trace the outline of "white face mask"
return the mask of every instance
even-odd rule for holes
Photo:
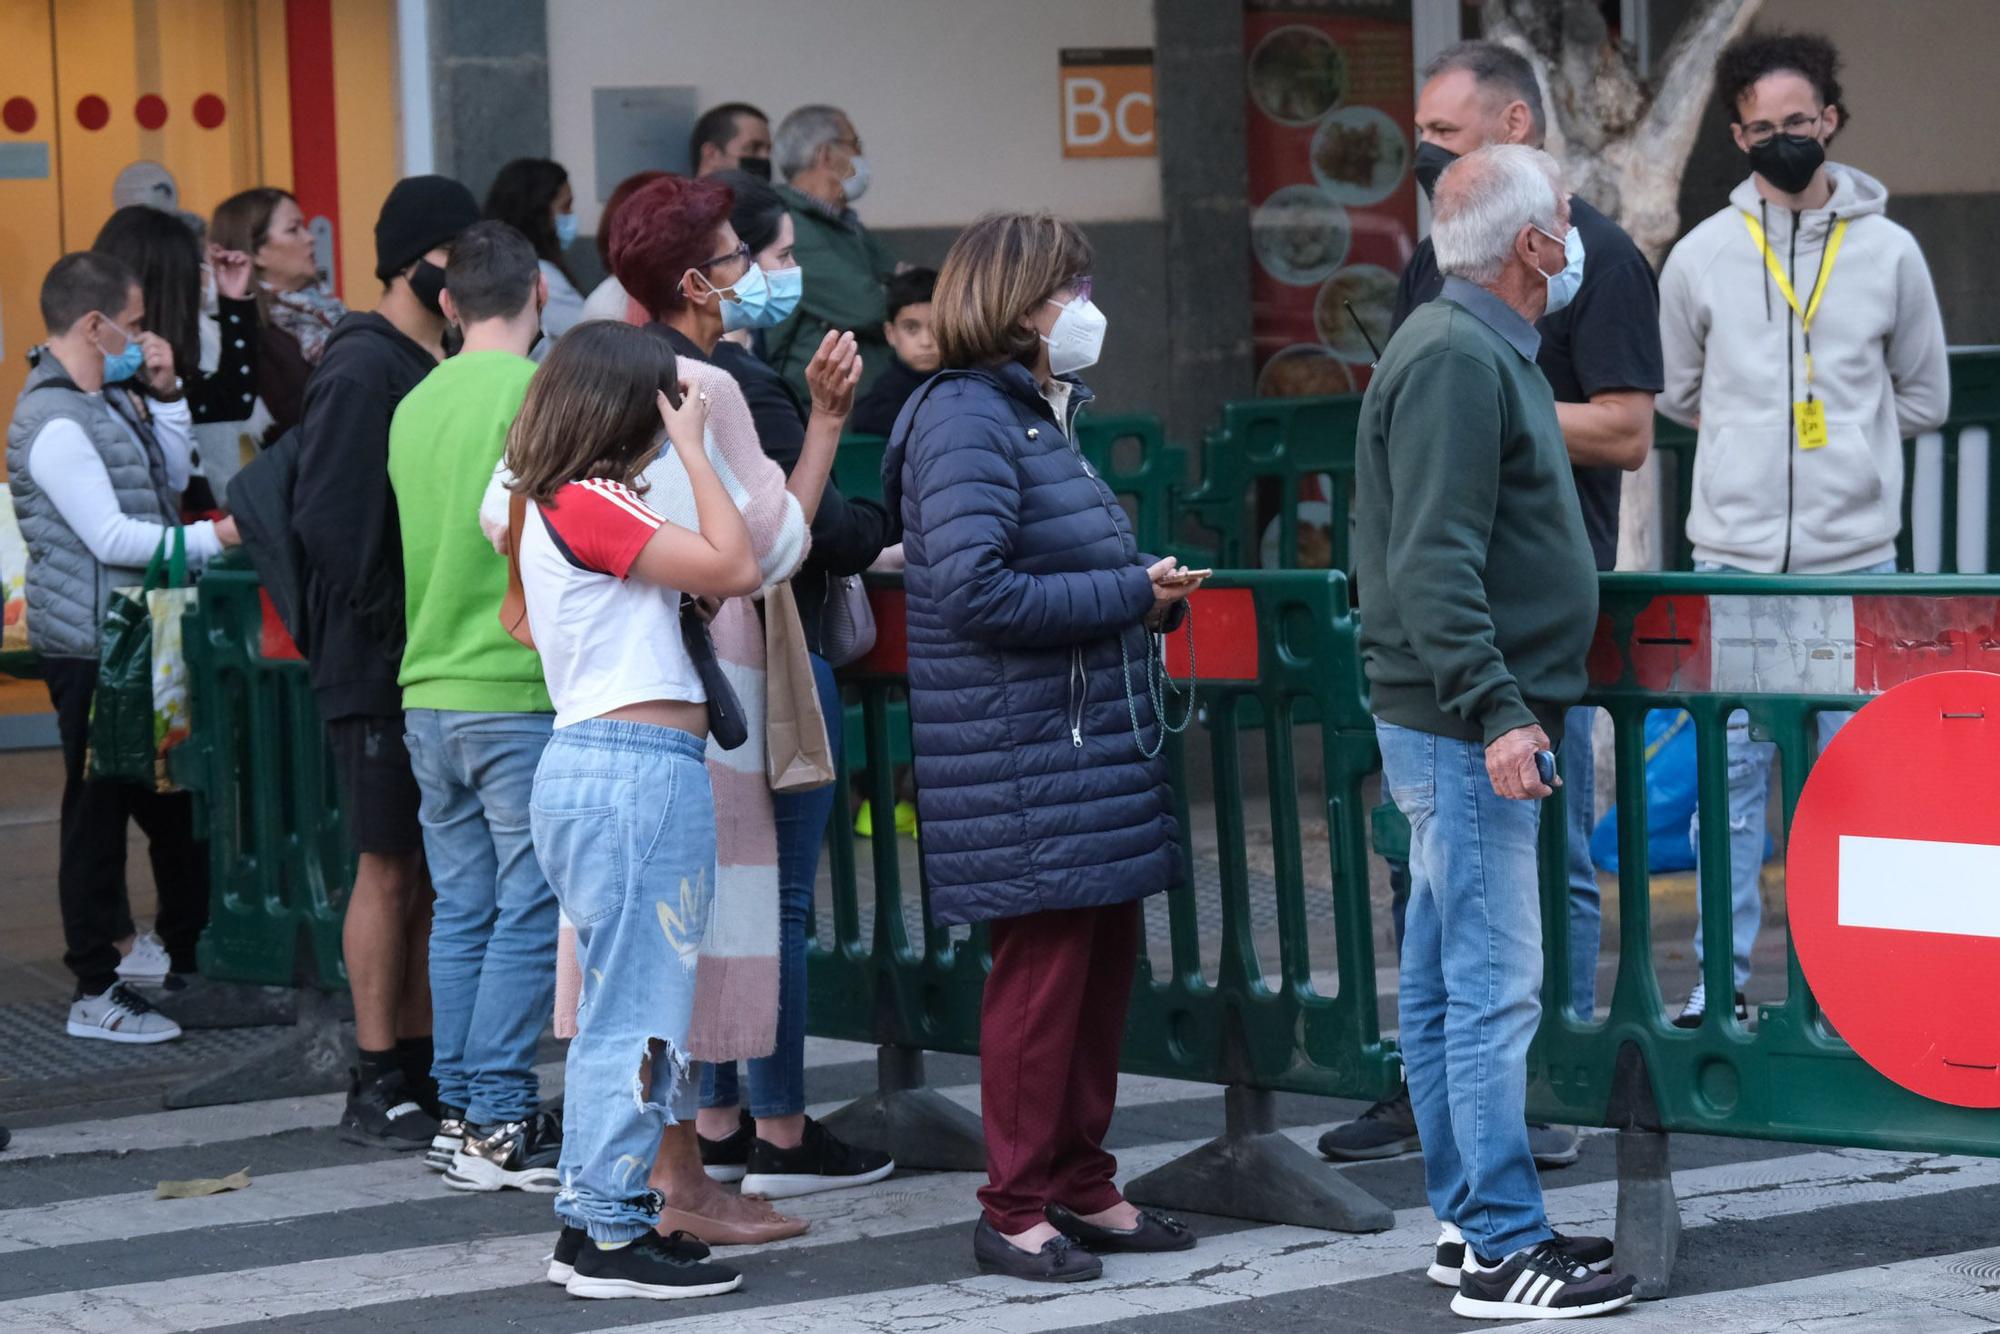
[[[869,165],[865,157],[856,155],[850,159],[851,175],[841,184],[847,202],[851,204],[863,197],[872,179]]]
[[[1058,303],[1051,297],[1049,303],[1059,305],[1061,311],[1050,331],[1042,340],[1048,347],[1051,373],[1058,376],[1072,374],[1096,364],[1100,357],[1108,322],[1105,316],[1090,299],[1080,296],[1067,303]]]
[[[1563,242],[1565,253],[1565,267],[1553,275],[1544,274],[1548,287],[1548,303],[1543,317],[1554,314],[1568,306],[1580,288],[1584,272],[1585,255],[1580,230],[1573,222]],[[1555,241],[1555,234],[1532,224],[1534,230]]]

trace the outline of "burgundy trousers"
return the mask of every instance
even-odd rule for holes
[[[1044,1222],[1044,1206],[1055,1202],[1083,1216],[1109,1209],[1123,1198],[1113,1183],[1117,1160],[1101,1147],[1115,1105],[1118,1061],[1137,958],[1141,913],[1137,901],[1102,907],[1047,911],[990,923],[991,971],[985,983],[981,1016],[982,1109],[990,1179],[978,1194],[988,1220],[1001,1234],[1016,1235]]]

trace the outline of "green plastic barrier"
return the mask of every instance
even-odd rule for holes
[[[215,981],[342,990],[347,985],[341,951],[341,921],[354,867],[321,724],[303,665],[280,632],[267,634],[261,587],[245,556],[233,554],[211,565],[199,582],[199,598],[183,620],[193,723],[191,737],[169,754],[173,775],[196,796],[196,828],[206,831],[212,882],[210,922],[197,951],[201,974]]]

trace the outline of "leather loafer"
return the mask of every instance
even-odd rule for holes
[[[1094,1253],[1138,1253],[1179,1251],[1192,1248],[1196,1243],[1196,1235],[1179,1220],[1151,1210],[1139,1209],[1139,1223],[1131,1229],[1112,1229],[1089,1223],[1061,1205],[1049,1204],[1044,1211],[1048,1221],[1074,1242]]]
[[[1095,1256],[1073,1244],[1067,1237],[1052,1238],[1037,1252],[1028,1252],[1012,1244],[982,1216],[976,1226],[973,1241],[976,1264],[981,1273],[993,1273],[1033,1282],[1066,1283],[1093,1280],[1103,1275],[1102,1263]]]

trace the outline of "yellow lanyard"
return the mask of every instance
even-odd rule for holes
[[[1810,329],[1831,276],[1848,223],[1844,218],[1834,224],[1826,242],[1816,281],[1805,308],[1801,309],[1792,284],[1768,243],[1763,229],[1754,217],[1745,213],[1740,215],[1787,304],[1800,321],[1805,350],[1805,377],[1809,397],[1814,374],[1810,347]]]

